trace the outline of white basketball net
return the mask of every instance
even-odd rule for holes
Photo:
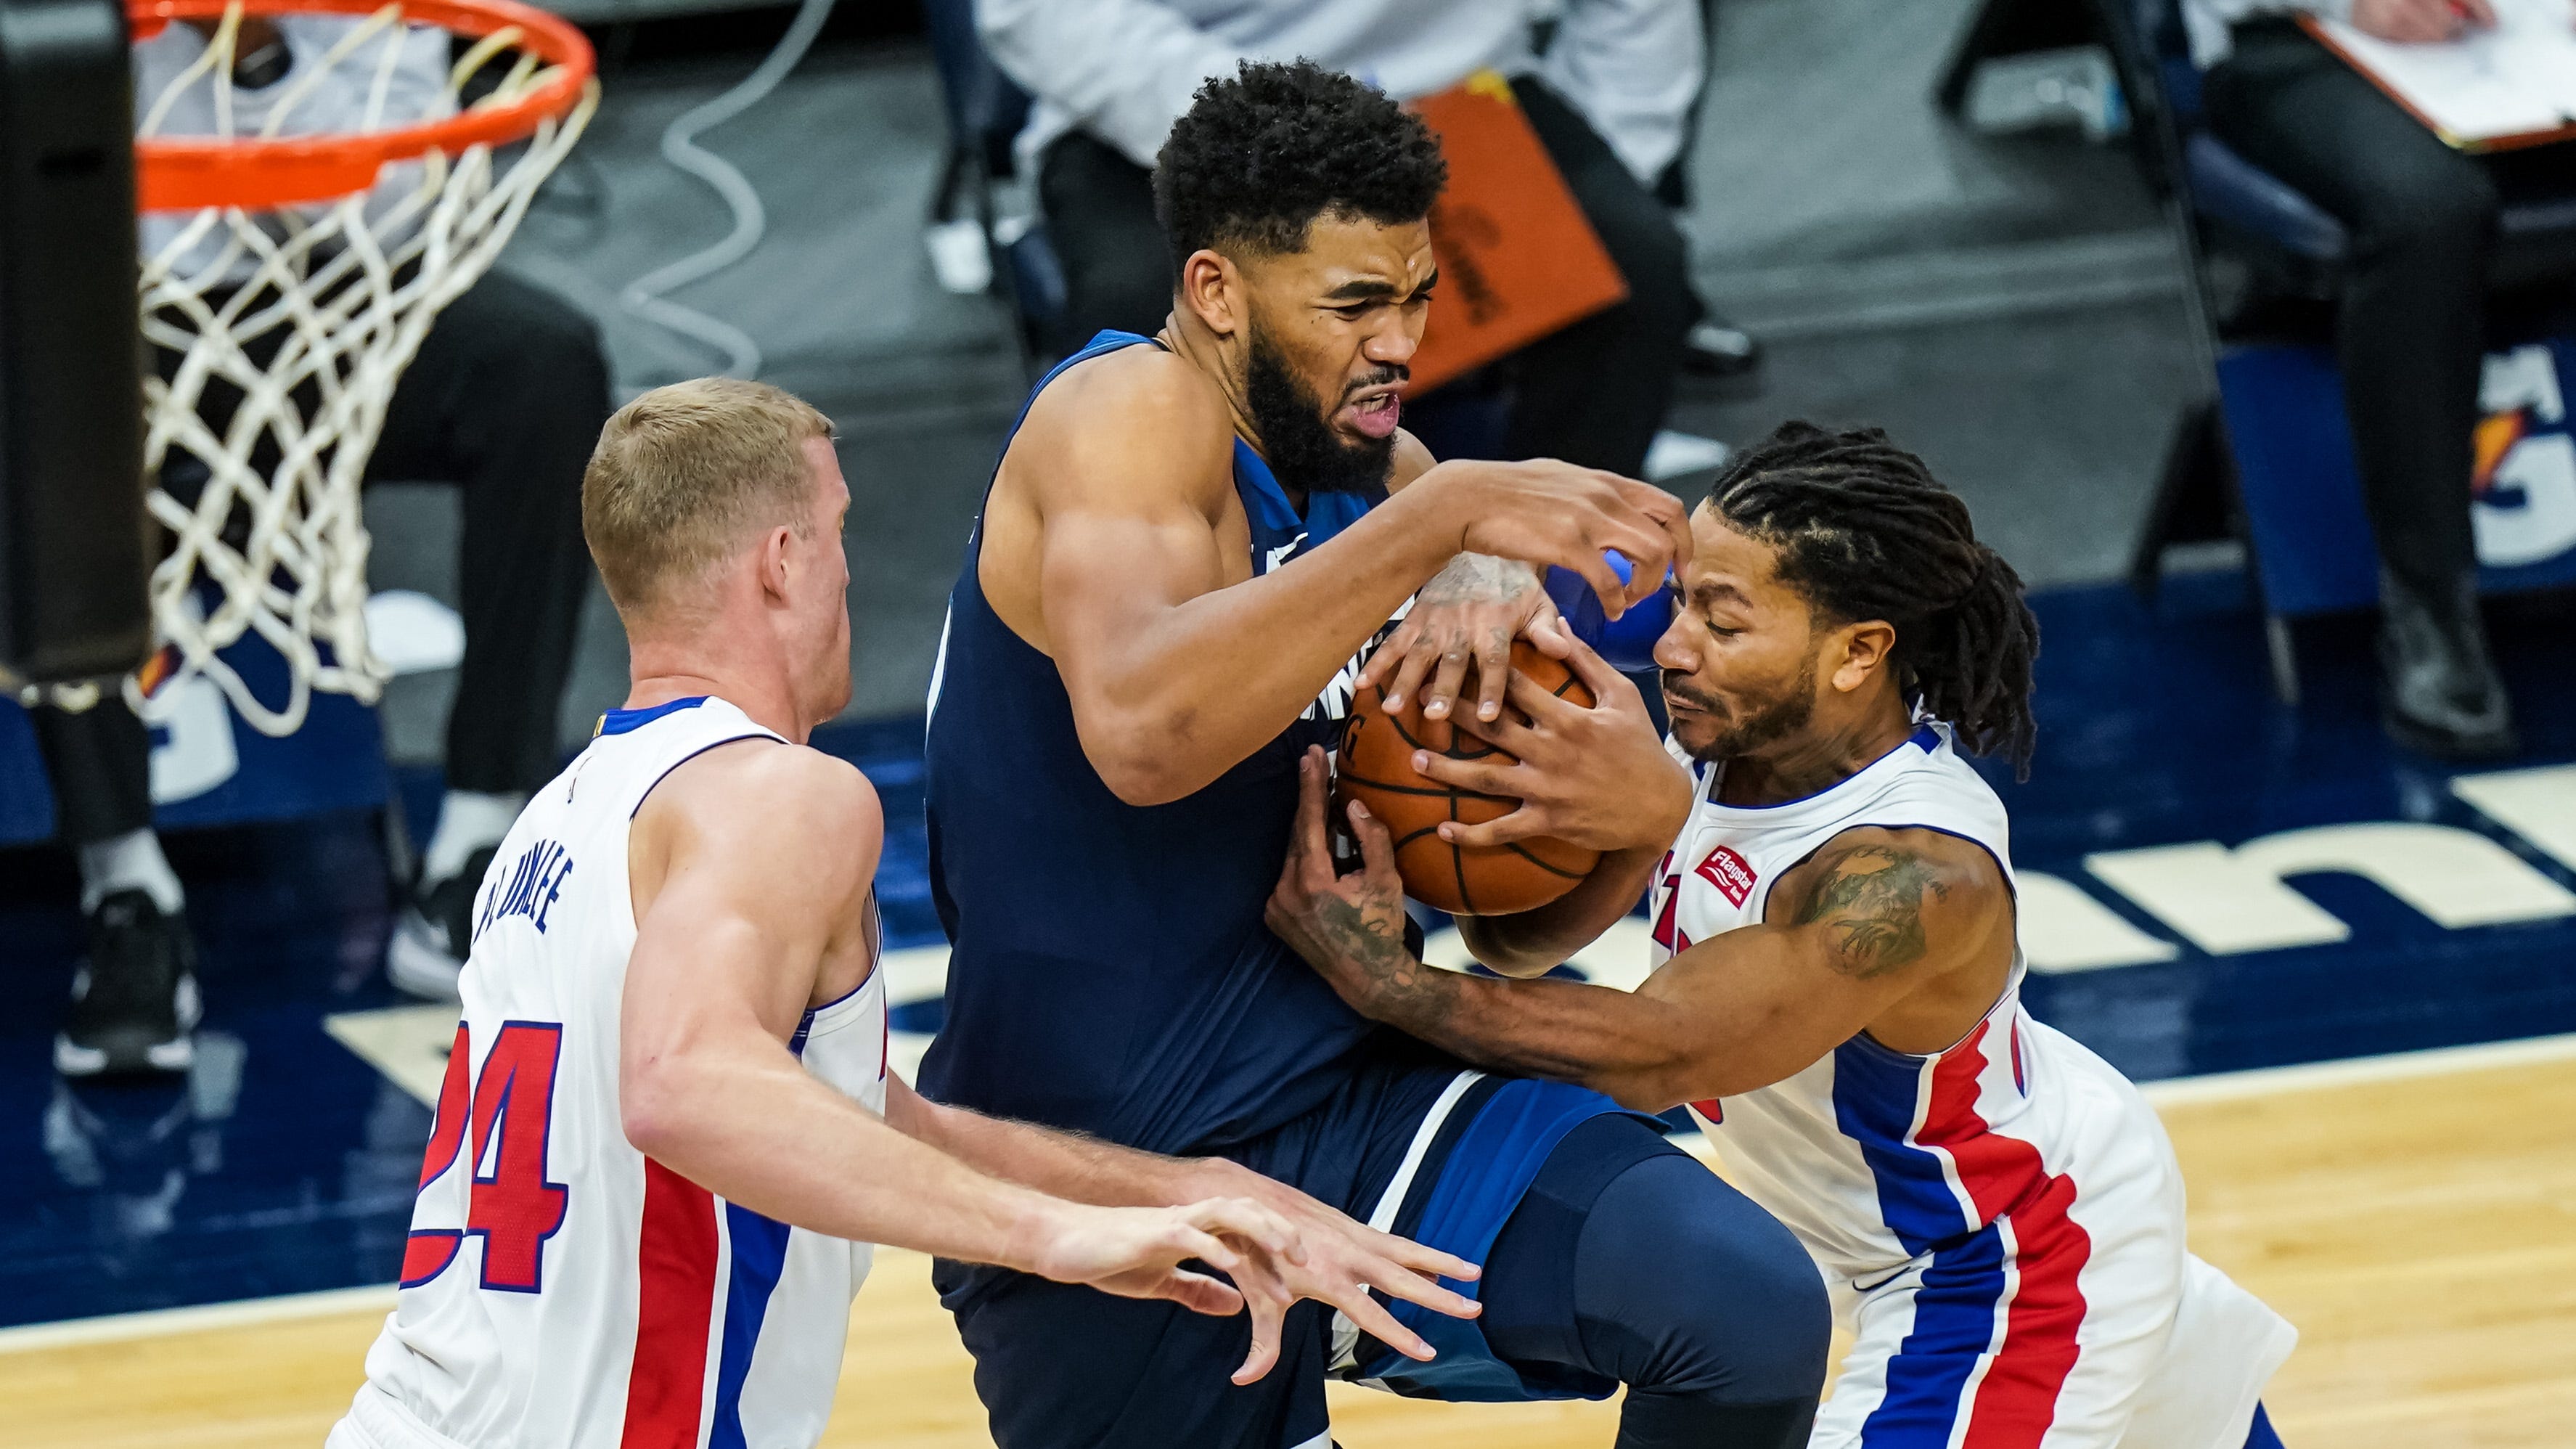
[[[157,633],[175,654],[175,668],[149,697],[129,678],[125,695],[146,720],[168,715],[187,676],[215,681],[241,717],[271,736],[298,730],[317,688],[373,702],[389,673],[369,650],[364,621],[369,540],[360,509],[360,485],[395,386],[441,309],[479,279],[514,233],[537,187],[570,150],[596,106],[595,83],[572,112],[498,155],[487,145],[385,166],[373,190],[318,204],[254,211],[225,207],[147,220],[139,302],[146,345],[179,360],[167,380],[148,367],[143,387],[150,508],[175,545],[150,578]],[[200,57],[145,106],[139,136],[212,102],[219,135],[341,134],[406,126],[433,116],[393,113],[399,63],[420,58],[397,3],[368,16],[315,22],[337,38],[317,66],[304,53],[268,97],[232,85],[239,6],[225,16]],[[431,106],[509,105],[551,75],[508,29],[479,42],[451,67]],[[254,631],[287,659],[292,684],[282,704],[260,700],[218,652]],[[342,98],[363,97],[359,118],[320,114],[336,75]],[[499,89],[465,102],[467,83],[487,67],[500,69]],[[241,395],[227,418],[207,408],[210,388]],[[197,469],[204,483],[186,498],[166,486]],[[246,113],[260,124],[232,131]]]

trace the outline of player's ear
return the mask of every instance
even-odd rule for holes
[[[1205,326],[1221,337],[1233,337],[1244,324],[1245,282],[1235,263],[1215,251],[1203,248],[1190,256],[1183,264],[1177,290],[1180,304],[1196,315]]]
[[[792,528],[782,525],[771,528],[763,535],[758,546],[757,560],[758,574],[764,594],[774,601],[787,601],[791,570],[791,551],[794,535]]]
[[[1883,620],[1869,620],[1845,626],[1835,632],[1840,643],[1839,658],[1833,661],[1832,685],[1839,691],[1849,693],[1860,689],[1875,674],[1890,667],[1889,657],[1893,650],[1896,634],[1893,625]]]

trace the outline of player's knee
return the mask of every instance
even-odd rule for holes
[[[1580,1245],[1581,1271],[1588,1281],[1618,1281],[1621,1301],[1610,1315],[1587,1312],[1582,1331],[1596,1358],[1617,1358],[1622,1379],[1634,1385],[1742,1405],[1810,1398],[1821,1388],[1828,1352],[1830,1313],[1820,1275],[1792,1233],[1688,1157],[1670,1156],[1643,1162],[1606,1188]]]

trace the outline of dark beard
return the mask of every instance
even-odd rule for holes
[[[1348,442],[1329,424],[1330,411],[1289,369],[1283,357],[1256,322],[1252,330],[1246,382],[1246,406],[1260,438],[1262,456],[1284,487],[1309,493],[1355,493],[1386,484],[1395,437]],[[1364,386],[1402,378],[1403,369],[1385,369],[1390,376],[1370,379]]]
[[[1724,714],[1717,734],[1705,747],[1688,749],[1693,758],[1713,764],[1748,755],[1805,727],[1813,712],[1816,690],[1815,668],[1812,659],[1805,664],[1795,685],[1782,696],[1761,703],[1748,715]],[[1665,691],[1715,715],[1718,702],[1686,686],[1675,689],[1670,671],[1666,674]]]

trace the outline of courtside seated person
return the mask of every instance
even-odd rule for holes
[[[1102,328],[1150,332],[1168,307],[1170,290],[1149,176],[1157,152],[1203,80],[1232,74],[1243,60],[1304,58],[1357,76],[1401,99],[1442,92],[1483,69],[1505,73],[1525,115],[1630,288],[1628,300],[1529,345],[1512,359],[1519,380],[1503,445],[1504,456],[1552,458],[1642,477],[1648,447],[1669,409],[1688,334],[1704,310],[1689,289],[1687,245],[1668,206],[1654,194],[1659,175],[1679,156],[1706,65],[1701,0],[1574,0],[1564,6],[1544,55],[1532,50],[1532,5],[1503,0],[976,0],[978,26],[997,63],[1037,101],[1019,143],[1021,174],[1035,176],[1050,236],[1065,265],[1068,309],[1049,350],[1069,354]]]
[[[2339,19],[2395,43],[2441,43],[2495,23],[2489,0],[2184,0],[2209,128],[2235,150],[2305,194],[2348,229],[2335,329],[2355,459],[2380,556],[2384,722],[2396,741],[2448,760],[2507,757],[2520,748],[2507,695],[2489,652],[2479,612],[2471,510],[2473,455],[2490,299],[2497,292],[2563,286],[2576,275],[2576,259],[2499,236],[2499,207],[2517,196],[2576,197],[2576,145],[2558,144],[2482,157],[2455,150],[2292,21],[2299,10]]]

